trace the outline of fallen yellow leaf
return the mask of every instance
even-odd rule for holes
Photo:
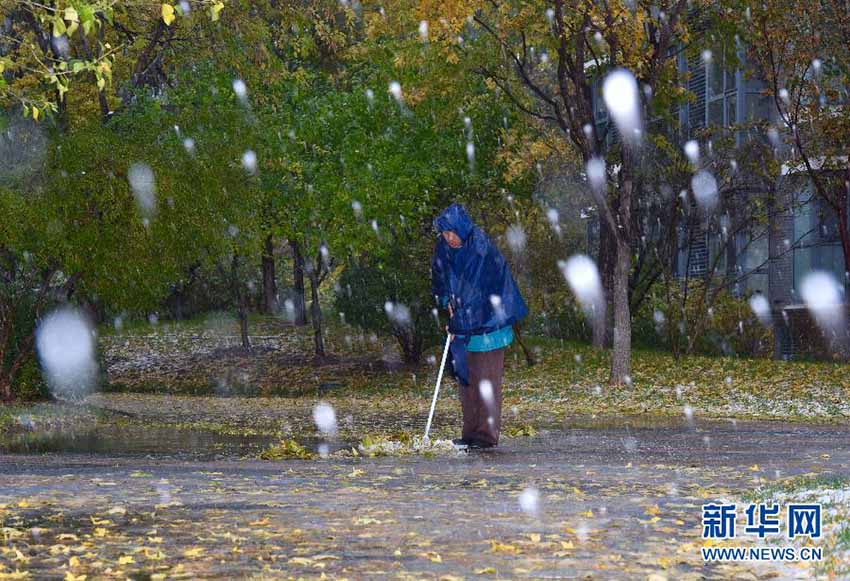
[[[503,543],[493,540],[491,540],[491,550],[495,553],[501,552],[504,553],[515,554],[519,553],[519,549],[515,546]]]
[[[174,8],[171,4],[163,3],[161,6],[161,14],[163,22],[167,25],[171,25],[175,18],[175,12]]]
[[[211,20],[214,22],[218,20],[220,16],[220,12],[223,10],[224,6],[223,2],[218,2],[210,7],[211,16]]]

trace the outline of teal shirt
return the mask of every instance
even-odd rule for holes
[[[506,347],[512,343],[513,337],[512,326],[508,325],[490,333],[486,333],[479,335],[472,335],[469,339],[467,346],[467,351],[472,352],[483,352],[495,350]],[[440,297],[440,303],[445,308],[448,303],[448,297]]]
[[[471,336],[467,345],[467,351],[472,352],[483,352],[495,350],[506,347],[512,342],[513,336],[512,327],[508,325],[490,333]]]

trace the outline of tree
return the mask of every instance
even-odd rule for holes
[[[128,160],[136,160],[151,142],[140,139],[144,147],[137,148],[112,128],[95,121],[69,134],[54,135],[40,163],[34,165],[33,174],[0,184],[0,211],[4,217],[0,232],[0,275],[4,282],[0,296],[0,385],[4,399],[15,397],[15,383],[21,370],[33,357],[35,323],[49,306],[71,300],[106,305],[111,309],[141,311],[154,308],[183,268],[181,216],[169,203],[158,204],[156,215],[146,222],[146,209],[139,207],[128,179]],[[31,131],[44,131],[43,127],[31,124]]]
[[[630,374],[631,326],[629,295],[633,248],[637,235],[634,226],[633,209],[645,194],[638,179],[643,156],[640,147],[623,147],[623,138],[611,140],[614,127],[599,123],[594,108],[599,102],[594,97],[607,73],[623,67],[631,71],[640,88],[637,107],[644,121],[669,116],[669,104],[682,94],[677,84],[674,50],[688,41],[688,24],[685,17],[686,0],[672,0],[655,4],[580,1],[569,3],[557,0],[551,4],[534,2],[459,2],[448,5],[424,0],[419,3],[419,14],[431,24],[431,39],[438,39],[449,58],[464,59],[485,77],[493,89],[505,93],[518,109],[537,122],[555,127],[584,163],[606,158],[608,167],[617,167],[617,171],[608,173],[604,189],[594,202],[603,225],[603,242],[610,240],[612,246],[602,253],[603,269],[610,255],[614,330],[610,383],[622,384]],[[625,135],[625,142],[632,141],[632,135]]]
[[[165,60],[171,57],[173,49],[195,37],[196,28],[206,22],[217,22],[225,3],[219,0],[194,0],[177,4],[148,0],[137,2],[98,0],[66,2],[18,0],[2,0],[0,13],[6,20],[6,30],[0,40],[0,106],[20,108],[35,120],[55,113],[65,125],[68,97],[85,102],[95,95],[100,116],[106,120],[117,103],[127,104],[135,92],[144,87],[162,88],[166,81]]]
[[[184,69],[177,76],[176,87],[167,93],[169,107],[161,107],[156,99],[140,100],[135,108],[117,120],[128,140],[145,139],[162,144],[151,164],[155,174],[163,173],[159,181],[167,180],[170,191],[179,195],[181,228],[186,237],[171,253],[186,257],[182,261],[188,273],[189,265],[199,264],[218,273],[239,321],[242,346],[246,351],[251,349],[248,330],[248,294],[257,271],[265,237],[262,219],[265,197],[260,177],[263,171],[263,158],[255,149],[260,143],[260,128],[253,113],[234,88],[234,79],[219,72],[218,64],[207,61],[196,62],[192,70]]]
[[[350,68],[345,75],[315,77],[311,83],[282,86],[275,98],[274,112],[262,120],[267,129],[266,155],[274,165],[263,175],[278,188],[278,219],[285,237],[296,240],[307,253],[307,270],[314,296],[312,312],[317,353],[323,348],[317,286],[324,281],[328,265],[360,259],[373,266],[384,265],[392,272],[410,268],[397,248],[416,248],[422,239],[431,240],[431,223],[437,212],[454,199],[469,199],[495,227],[505,200],[502,162],[497,161],[502,121],[513,114],[484,89],[479,77],[468,101],[434,91],[418,91],[417,67],[401,67],[389,56],[397,38],[366,40],[359,53],[345,61]],[[428,278],[426,260],[422,265],[424,278]],[[467,155],[471,144],[475,156]]]
[[[778,118],[776,127],[772,129],[777,153],[784,158],[790,172],[800,172],[808,176],[816,194],[836,216],[844,259],[844,270],[850,273],[850,227],[848,223],[848,196],[850,188],[850,168],[848,164],[847,136],[850,131],[850,112],[847,92],[850,81],[850,15],[845,1],[827,0],[815,3],[790,3],[768,0],[760,3],[729,2],[725,14],[728,25],[734,26],[758,75],[766,81],[768,93]],[[780,145],[780,135],[783,139],[787,145]]]
[[[297,325],[306,324],[304,273],[307,266],[314,263],[303,256],[302,233],[292,229],[293,221],[283,212],[279,212],[281,199],[294,193],[282,191],[282,184],[289,184],[290,172],[284,167],[287,156],[280,146],[281,135],[289,133],[293,129],[280,127],[277,115],[287,116],[288,95],[294,87],[306,89],[313,83],[344,77],[347,54],[359,37],[354,24],[355,10],[345,3],[327,0],[312,2],[286,0],[255,3],[234,12],[234,21],[239,23],[223,43],[226,60],[222,62],[220,51],[215,60],[223,70],[237,71],[248,87],[256,88],[250,98],[261,116],[274,118],[278,129],[264,136],[267,147],[265,155],[277,160],[269,164],[281,168],[281,173],[265,172],[260,176],[264,195],[262,206],[262,229],[265,235],[262,262],[264,298],[266,311],[276,311],[274,261],[269,249],[277,237],[287,237],[293,260],[292,320]],[[254,54],[246,53],[245,46],[253,46]]]
[[[737,310],[749,311],[748,295],[762,295],[755,300],[758,329],[745,329],[752,336],[758,336],[763,327],[772,325],[768,298],[766,269],[770,261],[779,258],[779,253],[770,248],[771,217],[786,210],[781,190],[792,185],[786,181],[777,179],[779,164],[771,155],[771,147],[763,139],[746,137],[754,135],[752,122],[728,126],[712,126],[698,133],[711,147],[700,156],[699,167],[717,180],[717,196],[709,203],[688,197],[677,206],[668,241],[659,251],[671,254],[660,277],[661,297],[656,296],[657,312],[653,313],[656,325],[676,358],[705,346],[707,336],[716,335],[720,307],[734,305]],[[677,152],[671,152],[665,167],[657,167],[657,174],[662,184],[681,183],[691,174],[691,162]],[[716,352],[730,355],[732,342],[746,332],[740,318],[718,330],[734,336],[725,336]],[[747,288],[762,286],[748,282],[763,275],[763,288],[752,293]],[[789,240],[782,253],[788,253],[796,242]],[[656,293],[658,288],[649,288],[646,293]],[[635,311],[641,306],[633,302]]]

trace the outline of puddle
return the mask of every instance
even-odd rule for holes
[[[222,434],[211,431],[138,426],[120,426],[107,426],[81,431],[33,431],[8,435],[0,439],[0,452],[16,454],[62,453],[71,454],[217,457],[233,457],[256,456],[269,446],[278,442],[280,438],[264,435],[240,435]],[[317,438],[299,442],[308,450],[317,452],[323,441]],[[352,445],[345,441],[327,442],[330,452]]]

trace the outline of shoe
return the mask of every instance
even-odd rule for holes
[[[463,438],[456,438],[458,439],[453,439],[452,442],[455,447],[462,448],[466,448],[470,446],[470,441],[462,439]]]

